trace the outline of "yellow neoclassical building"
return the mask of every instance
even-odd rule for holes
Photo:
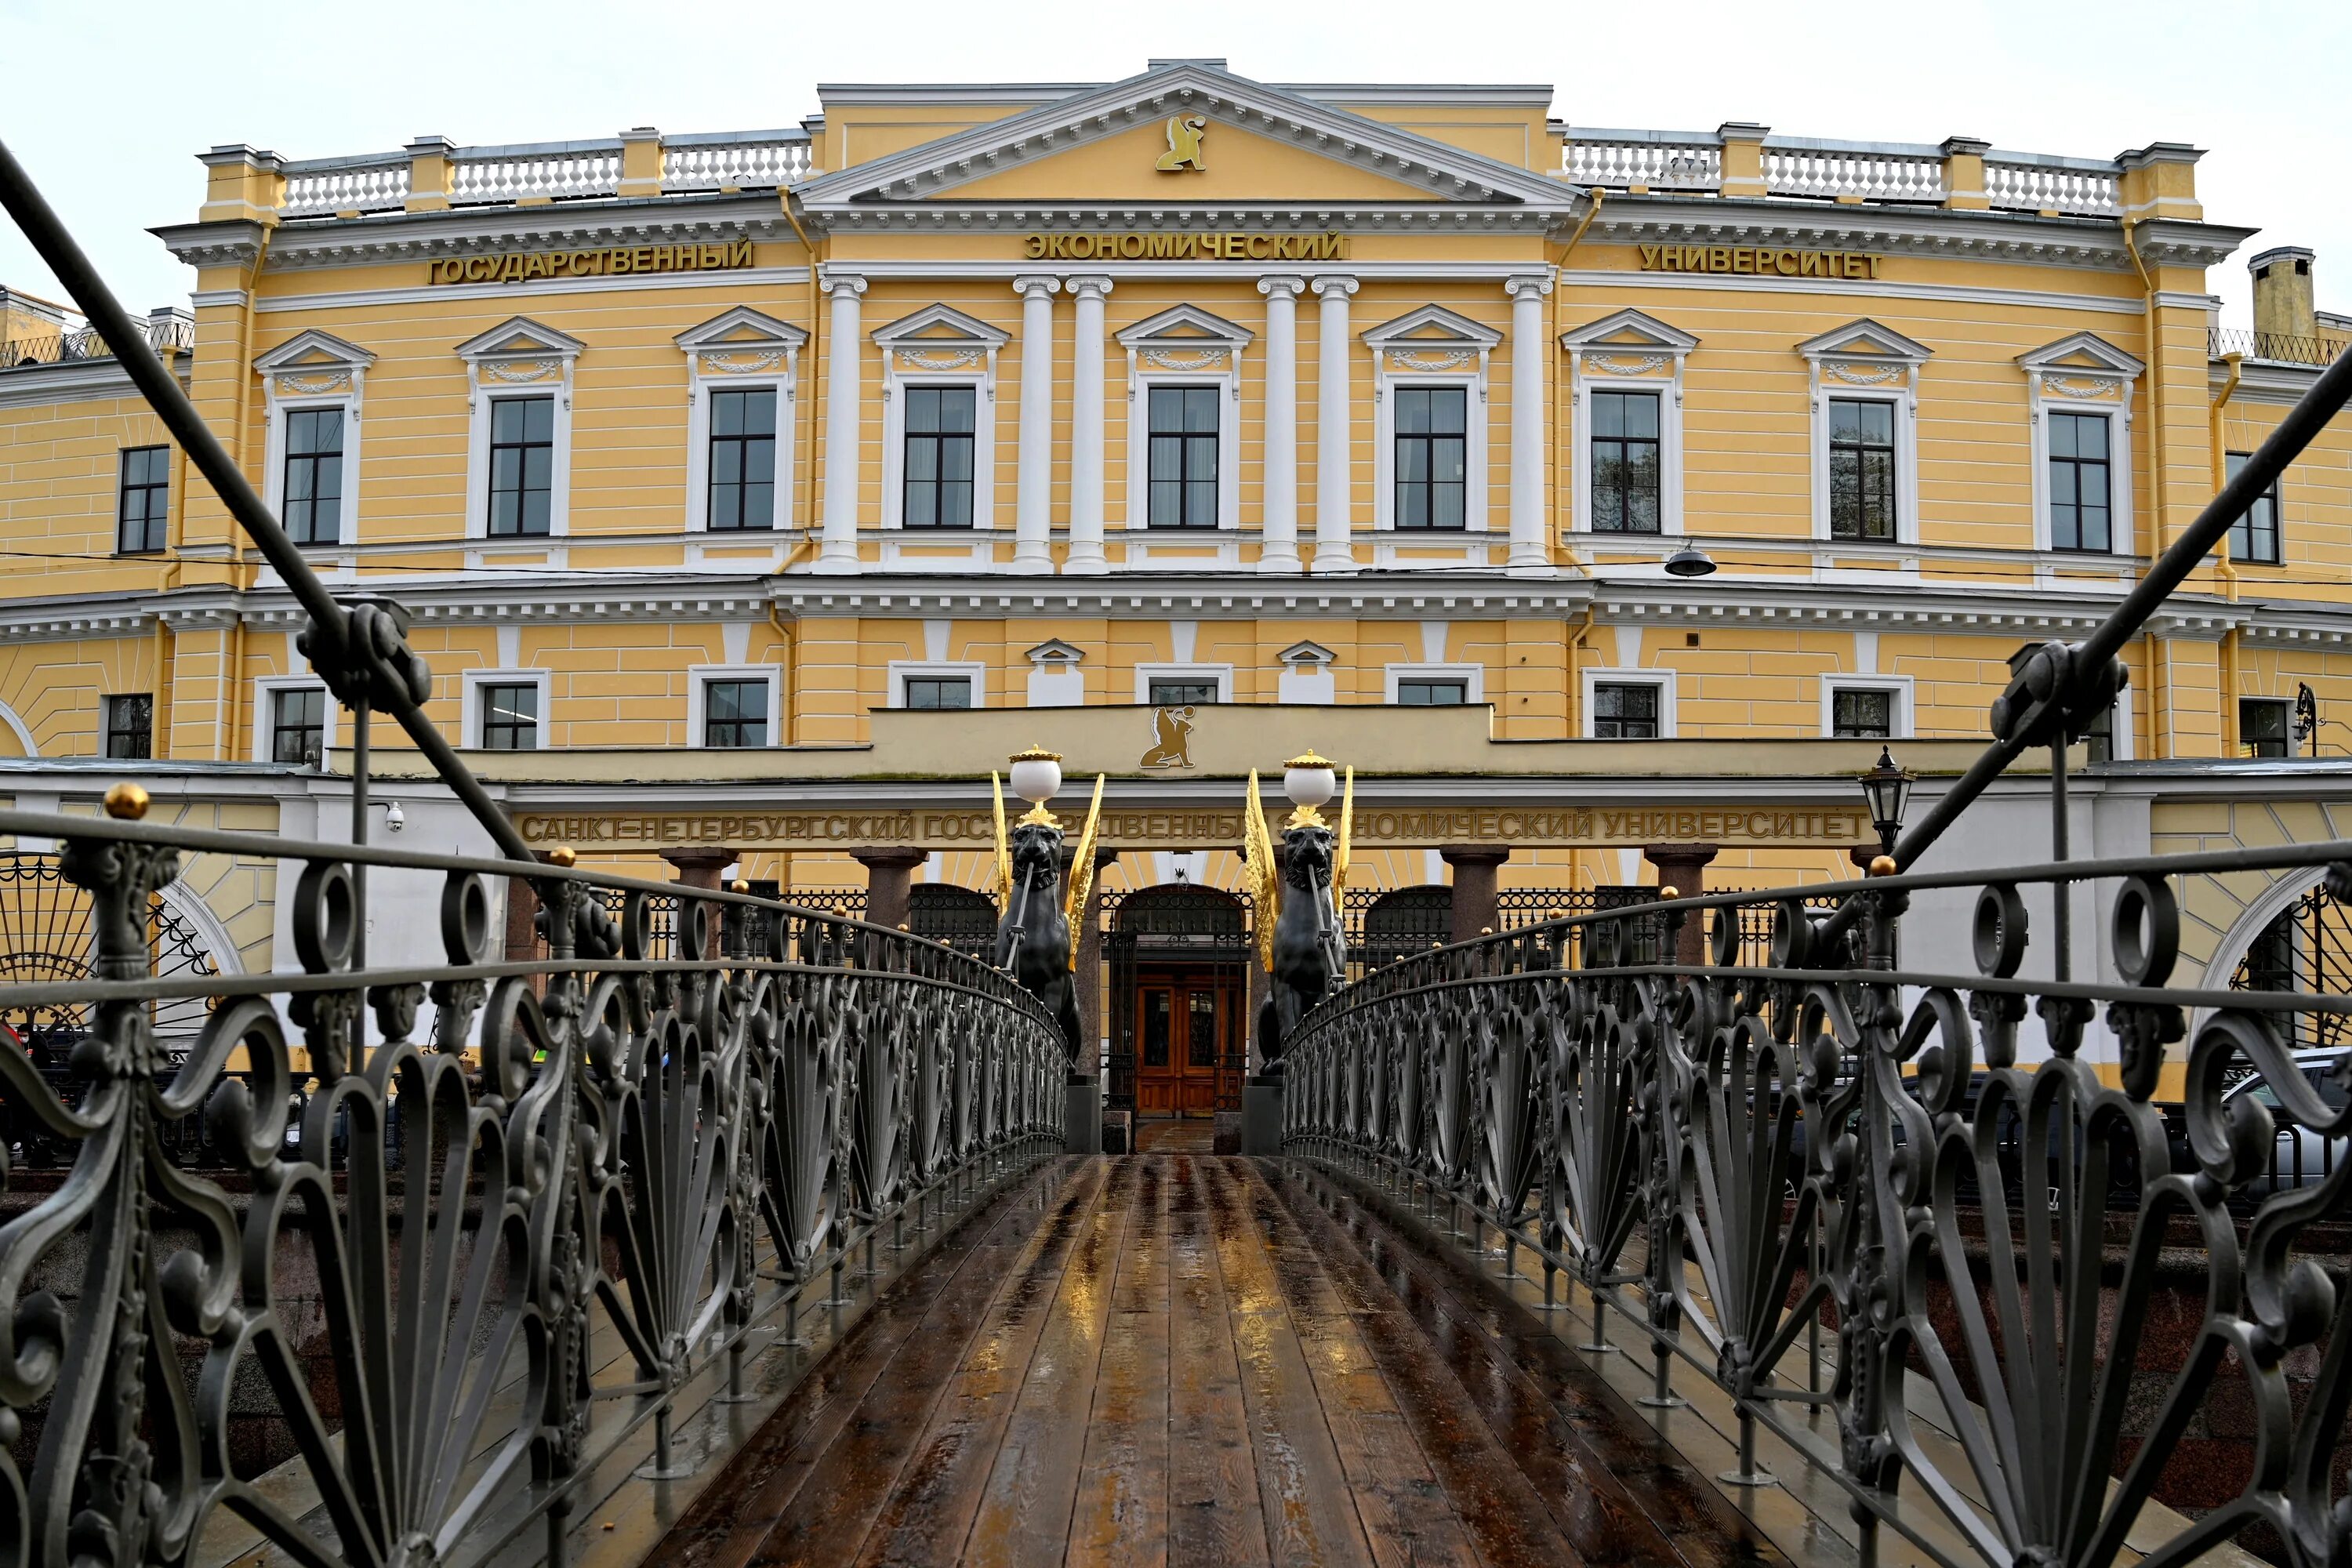
[[[314,159],[215,147],[195,218],[154,231],[199,277],[194,298],[150,319],[195,402],[331,584],[406,604],[444,723],[535,841],[845,898],[969,931],[983,868],[988,768],[1034,738],[1108,781],[1107,894],[1167,907],[1106,994],[1175,1074],[1197,1024],[1231,1051],[1231,988],[1195,986],[1181,939],[1230,931],[1242,775],[1309,744],[1360,768],[1360,904],[1399,893],[1366,932],[1394,945],[1661,878],[1750,886],[1852,874],[1847,852],[1876,842],[1851,779],[1887,744],[1933,788],[1971,753],[2020,646],[2086,631],[2352,335],[2315,304],[2309,251],[2256,253],[2252,330],[2224,330],[2210,279],[2256,232],[2206,218],[2191,148],[2160,141],[2105,159],[1808,138],[1737,121],[1703,133],[1594,130],[1557,121],[1548,86],[1262,84],[1207,59],[1168,59],[1113,84],[832,85],[799,128],[478,148],[428,136],[393,153]],[[348,724],[296,650],[294,602],[68,310],[0,293],[1,745],[20,802],[78,802],[135,758],[187,815],[324,832]],[[2319,442],[2127,652],[2130,675],[2076,795],[2103,850],[2329,827],[2352,720],[2352,430]],[[2205,958],[2227,970],[2294,890],[2223,891],[2197,919]],[[2023,805],[1977,831],[1993,859],[2042,854]],[[409,813],[450,845],[477,843],[419,781]]]

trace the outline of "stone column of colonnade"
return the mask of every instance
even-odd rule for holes
[[[1104,550],[1105,377],[1105,299],[1114,287],[1111,278],[1097,275],[1071,277],[1066,284],[1075,301],[1076,326],[1068,551],[1063,571],[1075,574],[1098,574],[1108,571]]]
[[[1512,298],[1509,539],[1507,570],[1516,574],[1551,575],[1543,437],[1544,300],[1553,284],[1547,274],[1509,278],[1504,286]]]
[[[1060,279],[1043,275],[1024,275],[1013,279],[1013,289],[1024,300],[1017,445],[1014,554],[1011,569],[1017,574],[1048,574],[1054,570],[1051,553],[1051,489],[1054,312],[1052,296],[1062,288]]]
[[[829,327],[824,488],[820,552],[814,570],[831,574],[858,571],[857,528],[862,425],[860,378],[862,353],[861,299],[868,285],[862,276],[829,273],[821,279],[832,300]]]
[[[1352,534],[1352,407],[1349,386],[1350,358],[1349,300],[1360,285],[1352,277],[1322,276],[1312,285],[1319,300],[1318,465],[1314,571],[1318,574],[1352,573],[1357,567]]]
[[[1301,277],[1276,275],[1260,278],[1257,288],[1266,298],[1265,436],[1262,482],[1263,503],[1260,571],[1270,574],[1296,574],[1302,568],[1297,548],[1296,302],[1306,283]]]

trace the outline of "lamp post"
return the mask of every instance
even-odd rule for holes
[[[1667,574],[1687,578],[1713,574],[1718,566],[1706,553],[1695,545],[1686,542],[1664,562],[1664,570]]]
[[[1879,836],[1882,854],[1891,858],[1916,775],[1895,763],[1890,748],[1884,746],[1876,764],[1857,780],[1865,796],[1874,829]]]

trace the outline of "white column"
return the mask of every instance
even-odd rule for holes
[[[861,365],[862,362],[861,298],[868,284],[863,277],[828,273],[822,281],[831,299],[825,408],[826,459],[820,553],[813,570],[822,574],[850,574],[858,571],[857,526],[862,438]]]
[[[1512,377],[1508,572],[1525,575],[1552,575],[1554,571],[1549,553],[1543,409],[1543,357],[1547,350],[1542,303],[1552,284],[1549,275],[1507,279],[1504,287],[1513,299],[1511,341]]]
[[[1015,549],[1012,570],[1020,574],[1045,574],[1053,570],[1050,548],[1050,516],[1052,437],[1053,320],[1052,296],[1061,288],[1058,279],[1047,276],[1021,276],[1013,282],[1024,303],[1016,477]]]
[[[1297,276],[1261,277],[1257,287],[1267,298],[1261,572],[1272,574],[1295,574],[1302,570],[1297,543],[1296,300],[1306,281]]]
[[[1360,285],[1350,277],[1327,276],[1316,279],[1313,286],[1319,298],[1318,479],[1316,500],[1316,544],[1313,569],[1318,574],[1351,574],[1358,566],[1352,545],[1352,459],[1349,300]]]
[[[1076,327],[1074,370],[1069,547],[1063,571],[1077,574],[1098,574],[1108,571],[1104,544],[1105,386],[1105,298],[1114,288],[1108,276],[1077,276],[1066,280],[1075,301]]]

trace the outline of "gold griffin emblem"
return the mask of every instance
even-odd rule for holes
[[[1195,708],[1189,706],[1158,707],[1153,710],[1154,743],[1142,754],[1138,766],[1148,769],[1189,768],[1193,766],[1189,754],[1190,739],[1195,715]]]
[[[1158,160],[1156,167],[1160,172],[1178,172],[1189,166],[1195,171],[1205,171],[1202,152],[1202,143],[1208,123],[1204,117],[1178,115],[1170,117],[1165,126],[1168,152]]]

